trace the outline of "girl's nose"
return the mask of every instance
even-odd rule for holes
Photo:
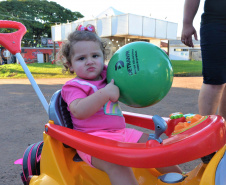
[[[86,66],[87,65],[89,65],[94,63],[94,62],[92,58],[87,58]]]

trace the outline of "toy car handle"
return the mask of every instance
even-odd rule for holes
[[[16,56],[22,67],[32,85],[41,102],[45,109],[48,115],[48,104],[45,98],[37,84],[34,79],[25,62],[23,58],[20,53],[21,51],[21,41],[26,32],[26,27],[21,23],[13,21],[0,20],[0,28],[8,28],[19,29],[15,32],[9,33],[0,33],[0,44],[6,48],[8,50],[14,55]]]
[[[0,28],[8,28],[19,29],[15,32],[9,33],[0,33],[0,44],[2,45],[13,54],[20,53],[21,51],[21,42],[22,38],[25,34],[26,32],[26,28],[23,24],[18,22],[12,21],[1,20],[0,23]]]

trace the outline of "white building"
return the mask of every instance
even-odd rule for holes
[[[52,37],[52,41],[61,41],[66,40],[69,33],[75,30],[78,25],[86,26],[87,24],[91,24],[95,26],[99,36],[108,40],[109,46],[111,50],[111,55],[121,47],[126,44],[130,42],[139,41],[146,41],[154,44],[160,47],[161,40],[175,40],[177,37],[177,30],[178,24],[176,23],[170,22],[149,17],[132,14],[129,13],[125,14],[111,7],[106,10],[97,16],[93,18],[83,18],[73,22],[64,24],[56,25],[51,27]]]
[[[169,40],[169,58],[172,60],[202,60],[201,53],[200,45],[200,41],[193,40],[194,47],[192,48],[185,45],[179,40]]]

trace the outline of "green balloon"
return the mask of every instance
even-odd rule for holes
[[[147,42],[133,42],[122,47],[113,55],[108,65],[107,72],[107,78],[108,84],[113,78],[115,83],[119,87],[120,93],[119,101],[129,106],[134,107],[146,107],[154,104],[162,100],[170,90],[173,80],[173,72],[172,65],[168,57],[164,51],[158,47],[152,44]]]

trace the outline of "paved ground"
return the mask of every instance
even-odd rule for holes
[[[4,80],[0,79],[0,127],[1,125],[0,134],[0,160],[1,158],[0,167],[0,185],[17,185],[22,184],[20,178],[21,166],[12,164],[16,159],[21,158],[26,147],[31,144],[42,140],[42,133],[44,129],[44,125],[48,121],[48,117],[38,98],[27,79],[21,80]],[[202,81],[202,77],[185,77],[183,78],[175,77],[171,90],[163,100],[157,104],[147,108],[138,109],[132,108],[122,105],[122,110],[152,115],[156,114],[167,117],[171,113],[180,111],[184,113],[198,113],[197,100]],[[48,102],[52,95],[56,90],[61,89],[62,85],[69,79],[43,79],[41,80],[36,80]],[[200,161],[196,160],[182,165],[181,166],[186,172],[194,168]]]

